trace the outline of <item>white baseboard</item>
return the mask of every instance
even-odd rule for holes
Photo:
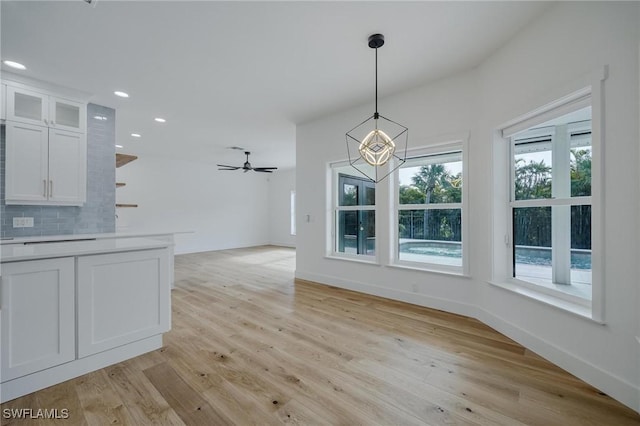
[[[216,251],[231,250],[236,249],[257,247],[262,246],[271,245],[271,243],[265,242],[260,243],[249,243],[230,246],[221,246],[187,247],[180,245],[176,244],[174,248],[174,254],[177,255],[199,253]]]
[[[367,283],[350,280],[346,280],[340,277],[295,270],[295,278],[319,283],[364,293],[431,308],[471,317],[475,317],[476,311],[475,306],[447,299],[382,287],[377,286]]]
[[[507,320],[497,316],[485,310],[478,309],[478,320],[491,327],[539,355],[584,381],[601,390],[613,398],[632,409],[640,412],[640,388],[629,382],[606,371],[575,354],[569,352],[519,327],[515,326]]]
[[[301,279],[383,297],[475,318],[510,338],[572,374],[606,393],[613,398],[634,410],[640,412],[640,388],[622,378],[618,377],[563,349],[520,328],[515,326],[508,321],[476,306],[451,300],[376,286],[366,283],[350,280],[339,277],[296,270],[295,277]]]
[[[291,243],[281,242],[270,242],[269,245],[274,246],[292,248],[296,248],[296,245]]]

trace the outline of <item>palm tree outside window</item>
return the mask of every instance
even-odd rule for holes
[[[397,259],[404,262],[435,264],[462,268],[462,151],[456,151],[411,158],[398,170],[398,242]]]

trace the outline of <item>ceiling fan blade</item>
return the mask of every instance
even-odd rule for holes
[[[242,169],[244,173],[245,173],[251,170],[258,172],[267,173],[271,173],[275,170],[277,170],[277,167],[252,167],[249,161],[250,152],[246,151],[245,150],[246,160],[243,166],[235,166],[219,164],[216,166],[220,167],[219,170],[229,171]]]

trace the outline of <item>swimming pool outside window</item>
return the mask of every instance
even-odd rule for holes
[[[459,272],[463,272],[463,155],[460,143],[429,150],[429,154],[419,155],[409,158],[397,172],[395,189],[397,238],[396,242],[395,263],[431,269]]]

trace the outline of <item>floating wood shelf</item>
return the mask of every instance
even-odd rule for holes
[[[116,169],[127,164],[132,161],[136,160],[138,157],[134,155],[126,154],[116,153]],[[136,204],[120,203],[116,203],[115,208],[136,208],[139,206]],[[126,185],[126,183],[120,182],[116,182],[116,188],[121,187]]]
[[[137,159],[138,157],[134,155],[116,153],[116,168],[123,166],[128,163]]]

